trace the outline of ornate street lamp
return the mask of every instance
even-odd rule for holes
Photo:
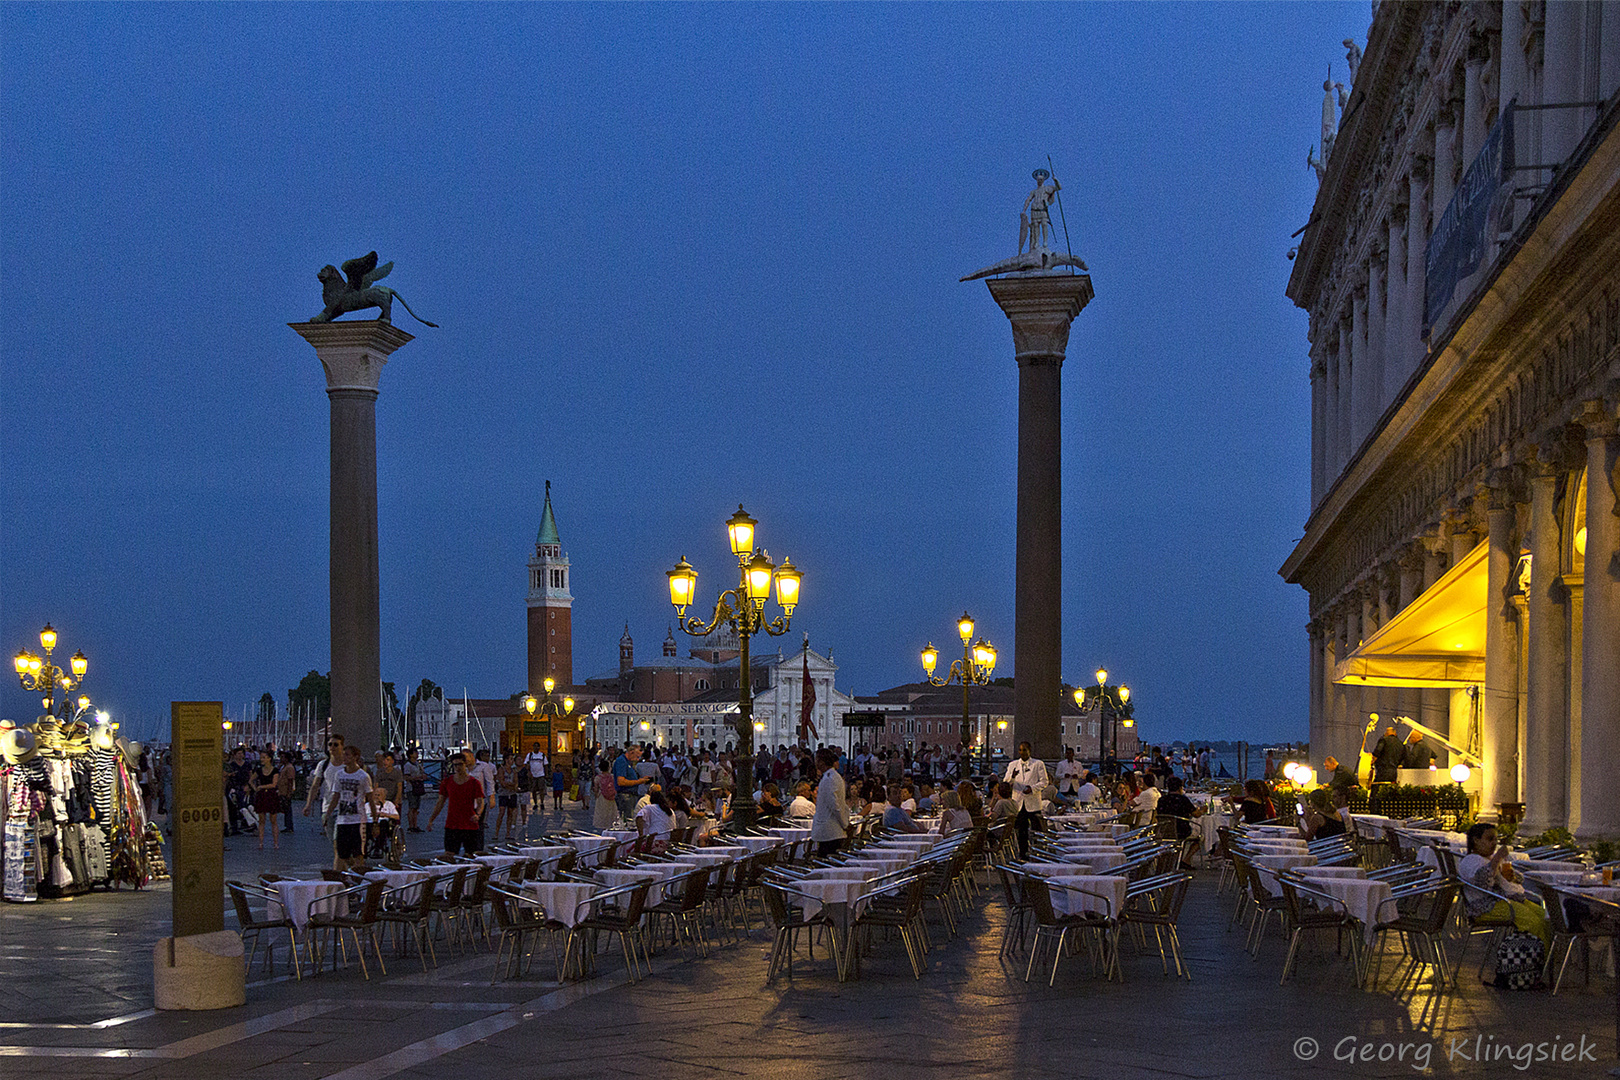
[[[561,729],[562,724],[572,716],[575,704],[573,697],[566,696],[562,699],[561,706],[550,698],[555,687],[555,679],[549,676],[543,680],[544,700],[539,700],[531,692],[523,700],[523,705],[531,720],[550,715],[554,733]]]
[[[929,684],[936,686],[945,686],[958,681],[962,686],[962,716],[961,741],[968,741],[970,725],[970,686],[988,684],[991,680],[997,657],[995,648],[982,637],[976,642],[972,641],[975,624],[970,614],[965,612],[956,625],[965,653],[960,661],[953,661],[945,678],[935,678],[934,673],[938,660],[938,651],[930,642],[920,654]]]
[[[81,696],[76,703],[70,695],[71,691],[82,683],[88,667],[88,660],[80,650],[70,658],[70,672],[57,668],[50,658],[57,643],[57,632],[48,623],[38,635],[44,652],[43,658],[27,649],[20,650],[13,661],[22,687],[27,692],[42,693],[42,706],[46,714],[53,714],[58,703],[57,692],[61,690],[60,713],[62,719],[67,719],[74,715],[73,706],[77,703],[81,712],[90,705],[89,699]]]
[[[698,616],[686,617],[686,608],[695,601],[697,573],[684,557],[667,574],[671,599],[683,632],[696,637],[707,636],[724,622],[736,632],[740,643],[739,714],[736,724],[739,761],[752,756],[754,735],[762,726],[753,722],[750,651],[750,637],[761,632],[777,637],[788,632],[793,611],[798,602],[802,575],[787,559],[775,566],[765,552],[754,547],[757,522],[739,506],[727,523],[728,538],[740,572],[739,586],[720,593],[711,619],[706,622]],[[749,828],[755,823],[755,806],[750,785],[740,778],[731,804],[733,819],[739,828]],[[781,615],[767,621],[763,612],[774,582]]]
[[[1096,670],[1097,686],[1075,689],[1073,695],[1076,705],[1083,711],[1102,709],[1103,718],[1109,721],[1111,748],[1106,761],[1100,763],[1105,775],[1118,775],[1118,733],[1120,726],[1129,729],[1134,727],[1133,709],[1129,704],[1131,693],[1129,686],[1110,687],[1107,683],[1108,672],[1104,667]],[[1099,744],[1099,757],[1103,756]]]

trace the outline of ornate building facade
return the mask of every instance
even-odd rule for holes
[[[1481,765],[1482,810],[1522,801],[1527,830],[1566,825],[1583,837],[1620,835],[1620,509],[1616,501],[1620,354],[1620,2],[1376,3],[1364,56],[1352,49],[1352,80],[1289,281],[1288,296],[1309,314],[1312,404],[1311,511],[1305,533],[1280,572],[1310,593],[1310,717],[1312,754],[1355,762],[1371,715],[1414,717]]]

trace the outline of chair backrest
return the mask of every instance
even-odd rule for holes
[[[1019,875],[1019,882],[1024,896],[1030,909],[1035,915],[1038,922],[1044,925],[1056,925],[1059,920],[1052,903],[1049,884],[1037,875]]]
[[[1458,877],[1457,868],[1457,860],[1454,852],[1444,845],[1437,845],[1433,849],[1436,853],[1442,871],[1449,879]]]
[[[359,921],[365,925],[376,921],[386,883],[382,881],[369,881],[367,885],[359,914]]]
[[[642,881],[628,893],[628,901],[624,904],[622,919],[627,926],[632,926],[638,923],[645,909],[648,896],[653,883],[649,881]]]
[[[1533,882],[1543,897],[1550,927],[1555,934],[1563,935],[1572,934],[1563,904],[1563,896],[1557,888],[1546,882],[1537,880]]]
[[[465,890],[464,901],[471,905],[479,905],[485,901],[488,884],[494,867],[487,864],[482,864],[474,870],[473,881],[471,887]]]
[[[321,875],[323,880],[335,882],[346,885],[348,884],[342,871],[328,868],[322,868]]]
[[[1428,900],[1427,919],[1424,931],[1430,934],[1438,934],[1443,930],[1451,913],[1453,905],[1461,889],[1456,881],[1447,881],[1432,893]]]
[[[558,860],[556,872],[559,876],[576,869],[578,862],[578,855],[577,850],[571,848],[562,854]]]
[[[443,891],[442,897],[444,905],[458,904],[462,897],[469,868],[462,865],[453,871]]]
[[[598,867],[603,868],[613,868],[617,865],[619,844],[615,843],[610,843],[598,852]]]
[[[226,885],[232,900],[240,926],[244,928],[255,922],[245,887],[242,883],[235,881],[228,881]]]
[[[689,873],[685,880],[680,906],[684,913],[701,907],[707,897],[709,879],[713,868],[705,866]]]

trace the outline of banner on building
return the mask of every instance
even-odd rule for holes
[[[615,702],[599,704],[592,712],[593,717],[604,717],[628,718],[632,720],[646,719],[656,722],[667,722],[676,718],[700,720],[711,717],[718,718],[740,712],[740,706],[738,702],[716,703],[648,703]]]
[[[1426,258],[1424,336],[1452,301],[1457,285],[1478,269],[1490,244],[1508,218],[1514,191],[1509,181],[1514,165],[1514,102],[1510,102],[1490,131],[1480,151],[1467,170],[1429,238]]]

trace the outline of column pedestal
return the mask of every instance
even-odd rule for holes
[[[414,337],[379,319],[341,322],[288,324],[315,349],[326,373],[330,410],[330,606],[332,729],[358,748],[367,761],[382,739],[382,705],[380,671],[380,591],[377,528],[377,485],[375,407],[381,371],[391,353]]]
[[[1060,376],[1072,320],[1095,295],[1088,275],[1042,274],[991,279],[985,283],[1011,323],[1019,372],[1017,539],[1016,543],[1014,743],[1030,740],[1035,756],[1048,759],[1062,756],[1059,724],[1061,684],[1061,471]]]

